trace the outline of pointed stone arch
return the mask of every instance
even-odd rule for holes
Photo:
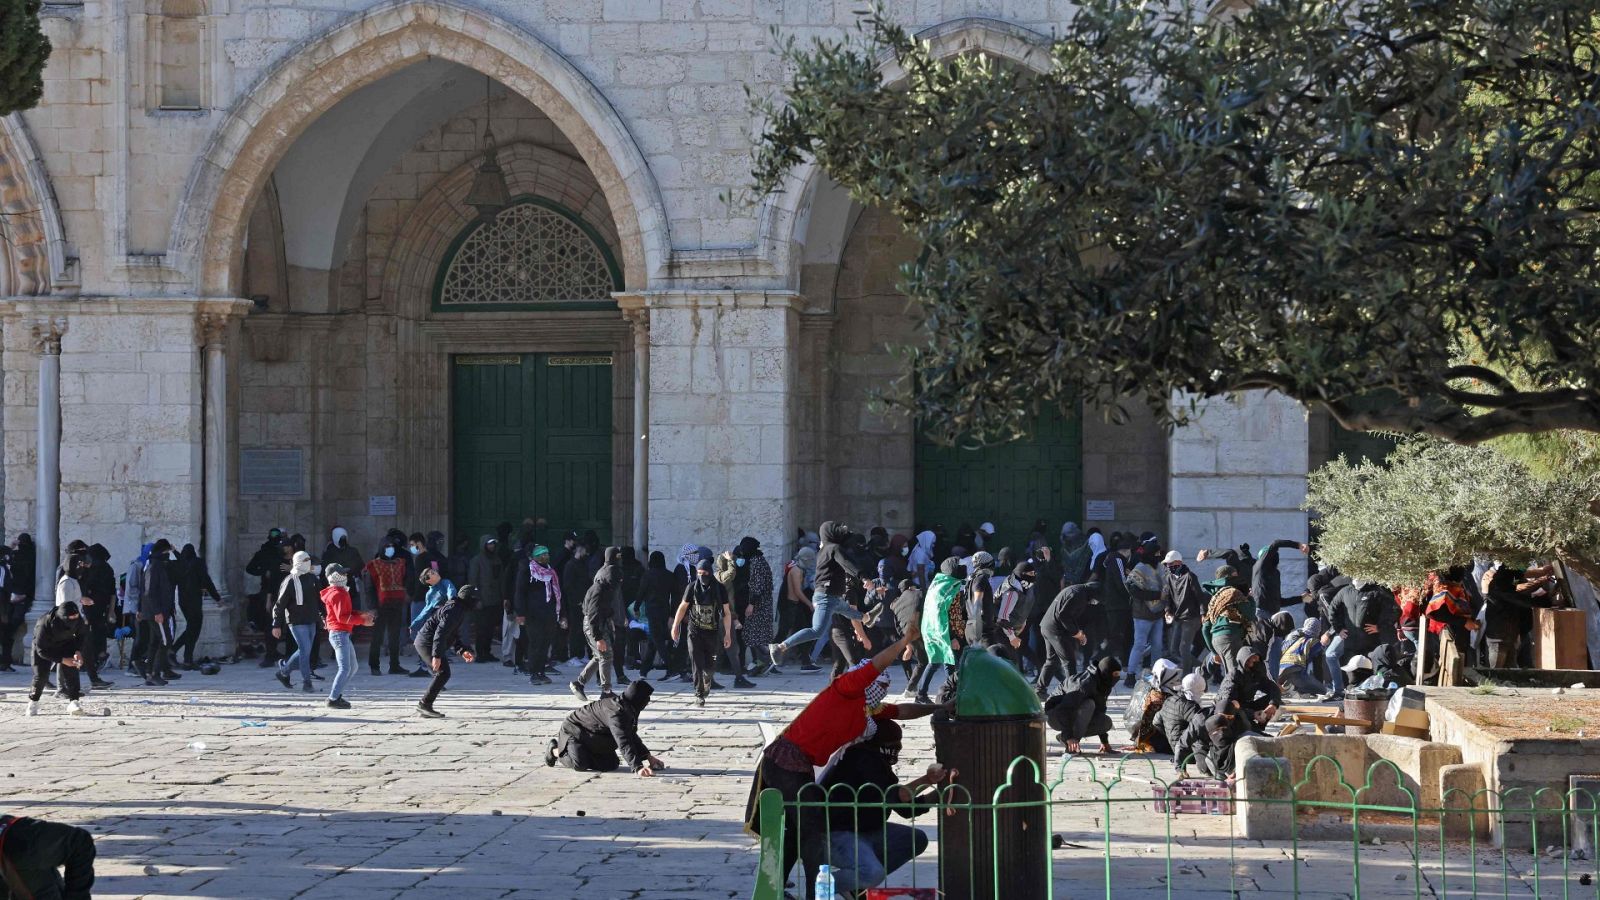
[[[0,118],[0,296],[25,296],[44,295],[71,286],[76,276],[64,236],[60,214],[43,163],[20,115],[12,114]]]
[[[817,163],[809,159],[789,171],[782,188],[768,195],[762,202],[759,217],[758,249],[782,285],[790,289],[799,289],[804,245],[814,236],[808,233],[819,196],[819,188],[825,180]],[[931,44],[934,56],[941,59],[972,53],[985,53],[1041,73],[1053,66],[1050,37],[1015,24],[987,17],[968,17],[945,22],[917,33],[916,38]],[[899,83],[905,75],[891,56],[885,56],[879,67],[884,84]],[[821,214],[833,223],[831,227],[847,231],[854,218],[833,210]],[[843,234],[838,235],[839,248],[843,247]]]
[[[245,232],[254,199],[284,153],[313,121],[350,93],[411,64],[431,57],[446,59],[487,74],[539,107],[564,133],[601,186],[620,238],[624,276],[628,289],[643,289],[651,276],[665,267],[671,244],[661,193],[634,139],[608,101],[571,63],[529,32],[490,15],[438,0],[391,0],[345,20],[271,69],[235,106],[193,168],[176,219],[169,260],[192,280],[194,291],[205,297],[237,293]]]

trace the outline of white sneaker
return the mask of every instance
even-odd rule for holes
[[[39,701],[35,700],[30,700],[28,703],[25,715],[29,717],[34,717],[38,715],[39,707]]]
[[[75,716],[82,716],[87,714],[81,705],[79,701],[74,700],[68,702],[66,708],[67,714]]]

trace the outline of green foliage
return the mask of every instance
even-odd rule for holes
[[[1491,447],[1458,445],[1433,438],[1404,439],[1384,465],[1335,460],[1310,475],[1307,506],[1321,515],[1320,557],[1353,577],[1390,584],[1417,584],[1428,571],[1469,563],[1474,555],[1487,555],[1522,564],[1536,558],[1560,558],[1585,571],[1600,561],[1600,521],[1590,512],[1589,502],[1600,494],[1600,468],[1594,459],[1571,458],[1553,463],[1547,477],[1539,477],[1524,463]]]
[[[1073,398],[1138,397],[1170,423],[1186,412],[1171,400],[1266,387],[1329,411],[1348,428],[1430,434],[1465,443],[1559,428],[1600,430],[1600,275],[1594,186],[1600,172],[1598,0],[1261,0],[1236,17],[1208,18],[1202,4],[1084,0],[1052,46],[1050,70],[1033,74],[979,55],[942,61],[878,12],[846,40],[784,45],[792,75],[786,96],[759,104],[768,118],[753,168],[757,191],[775,190],[789,169],[810,157],[859,201],[892,209],[925,249],[903,272],[903,290],[922,307],[925,340],[912,349],[911,410],[943,434],[1002,440],[1024,430],[1042,404],[1066,405]],[[885,87],[879,63],[888,55],[906,77]]]
[[[0,0],[0,116],[30,108],[37,104],[42,94],[42,74],[51,50],[50,42],[42,33],[38,19],[40,0]]]

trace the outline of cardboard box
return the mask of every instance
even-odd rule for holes
[[[1430,735],[1428,727],[1421,728],[1400,726],[1395,723],[1385,723],[1379,733],[1428,740]]]
[[[1431,725],[1428,714],[1424,711],[1416,709],[1401,708],[1392,723],[1398,727],[1416,729],[1427,731]]]
[[[1533,632],[1533,655],[1536,668],[1544,670],[1583,670],[1589,668],[1587,645],[1586,612],[1575,609],[1541,609],[1534,609],[1535,621]]]

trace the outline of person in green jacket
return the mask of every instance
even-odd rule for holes
[[[1238,578],[1237,571],[1230,566],[1221,566],[1216,573],[1217,578],[1202,584],[1212,597],[1203,620],[1202,632],[1207,644],[1216,656],[1224,674],[1232,674],[1237,665],[1237,652],[1246,645],[1248,627],[1256,618],[1256,606],[1248,593],[1235,584]]]

